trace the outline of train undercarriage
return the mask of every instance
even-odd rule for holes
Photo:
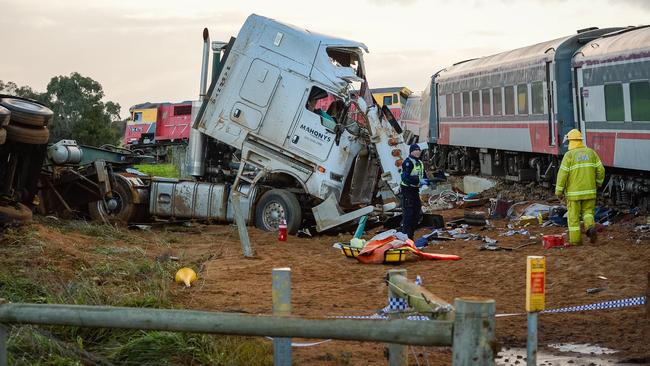
[[[491,149],[455,146],[449,146],[433,144],[429,150],[428,158],[430,166],[435,170],[442,170],[454,175],[463,175],[470,174],[494,177],[516,182],[536,182],[545,187],[553,190],[561,161],[559,156],[517,152]],[[604,200],[605,204],[618,207],[637,208],[642,212],[646,213],[650,212],[650,176],[644,172],[606,167],[606,176],[603,186],[600,191],[599,198]]]

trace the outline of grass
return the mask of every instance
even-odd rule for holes
[[[180,172],[174,164],[140,164],[133,167],[146,174],[154,176],[170,178],[180,178]]]
[[[0,297],[12,302],[102,305],[153,308],[175,308],[174,299],[175,284],[172,280],[175,270],[185,265],[198,266],[207,259],[202,256],[178,261],[158,261],[152,257],[150,248],[167,249],[168,243],[147,233],[146,240],[140,232],[123,230],[107,225],[99,225],[82,221],[48,220],[42,222],[50,232],[60,232],[67,236],[82,234],[95,240],[96,246],[85,246],[70,244],[73,249],[84,252],[73,257],[51,248],[37,230],[26,228],[0,231]],[[11,329],[9,343],[10,365],[72,365],[95,364],[145,365],[272,365],[272,343],[258,338],[135,330],[116,330],[96,328],[56,327],[38,327],[26,325],[13,325]]]

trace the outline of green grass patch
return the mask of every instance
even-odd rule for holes
[[[180,172],[174,164],[140,164],[133,167],[146,174],[154,176],[170,178],[180,178]]]
[[[173,293],[174,287],[173,276],[178,268],[188,265],[196,268],[210,258],[203,256],[177,261],[158,261],[153,258],[150,248],[166,248],[166,244],[155,238],[148,239],[147,246],[134,234],[124,229],[79,221],[57,220],[42,220],[42,224],[64,235],[80,233],[98,239],[95,246],[74,246],[74,253],[85,250],[85,255],[70,255],[48,247],[48,243],[32,228],[8,230],[0,234],[0,293],[0,297],[12,302],[120,306],[146,308],[175,308]],[[134,330],[120,330],[96,328],[14,325],[10,329],[9,349],[10,365],[71,365],[102,364],[99,360],[118,365],[272,365],[272,343],[259,338]]]

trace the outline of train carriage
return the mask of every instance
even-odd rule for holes
[[[575,117],[580,121],[581,130],[586,132],[586,143],[596,150],[606,166],[619,168],[650,171],[650,94],[650,26],[623,29],[607,35],[589,43],[577,51],[573,59],[573,67],[576,84],[574,99],[578,100]]]
[[[614,29],[588,29],[573,35],[477,59],[461,62],[439,72],[433,78],[431,102],[436,104],[430,111],[430,138],[437,142],[436,164],[458,172],[479,172],[490,175],[503,175],[512,180],[549,180],[553,179],[552,168],[556,164],[555,157],[562,152],[562,136],[575,126],[572,96],[570,64],[574,52],[587,42]]]
[[[598,152],[607,168],[608,176],[603,197],[621,205],[650,210],[650,58],[650,26],[600,29],[590,28],[573,35],[490,56],[458,63],[435,74],[422,95],[421,123],[428,125],[433,167],[461,173],[479,173],[519,181],[536,181],[546,185],[554,184],[560,159],[566,150],[562,137],[572,128],[582,130],[587,144]]]

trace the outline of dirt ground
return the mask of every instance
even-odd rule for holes
[[[386,305],[387,287],[384,281],[387,270],[397,267],[407,269],[409,278],[420,275],[429,291],[450,302],[460,296],[478,296],[496,299],[497,314],[522,312],[524,308],[526,255],[544,255],[547,259],[546,307],[551,308],[586,304],[644,295],[650,270],[650,241],[635,242],[634,223],[646,222],[643,216],[604,228],[598,243],[563,249],[543,250],[540,234],[561,233],[563,228],[528,227],[534,241],[527,236],[500,236],[508,222],[504,220],[492,221],[494,229],[471,228],[470,232],[497,239],[499,245],[512,247],[529,242],[536,243],[511,252],[479,250],[481,241],[455,240],[432,245],[425,251],[460,255],[461,261],[424,261],[412,255],[406,262],[396,265],[365,265],[343,256],[331,244],[349,240],[352,234],[322,235],[311,238],[289,237],[287,242],[278,242],[276,234],[249,228],[255,259],[243,258],[236,228],[231,225],[198,225],[172,228],[154,225],[151,232],[134,232],[142,238],[142,247],[150,257],[170,255],[202,262],[197,283],[193,288],[173,287],[174,303],[190,309],[261,314],[270,314],[272,307],[272,268],[289,267],[292,271],[292,310],[295,315],[318,317],[346,315],[371,315]],[[539,323],[539,342],[541,347],[553,343],[590,343],[617,350],[609,359],[650,361],[650,319],[643,306],[624,309],[541,315]],[[294,348],[294,363],[300,365],[385,365],[384,344],[332,341],[315,346]],[[48,265],[71,267],[79,263],[92,263],[96,257],[88,250],[96,245],[93,239],[78,233],[62,233],[41,224],[33,224],[30,229],[38,232],[47,243],[42,258],[34,258],[34,265],[48,257]],[[526,347],[526,316],[497,318],[497,338],[502,347]],[[414,348],[409,350],[409,362],[414,365],[447,365],[451,363],[451,348]],[[462,216],[462,210],[441,211],[447,221]],[[587,288],[607,288],[599,293],[587,294]],[[383,230],[377,227],[366,233],[366,238]],[[418,236],[427,233],[427,229],[419,229]],[[314,341],[295,339],[294,343]]]

